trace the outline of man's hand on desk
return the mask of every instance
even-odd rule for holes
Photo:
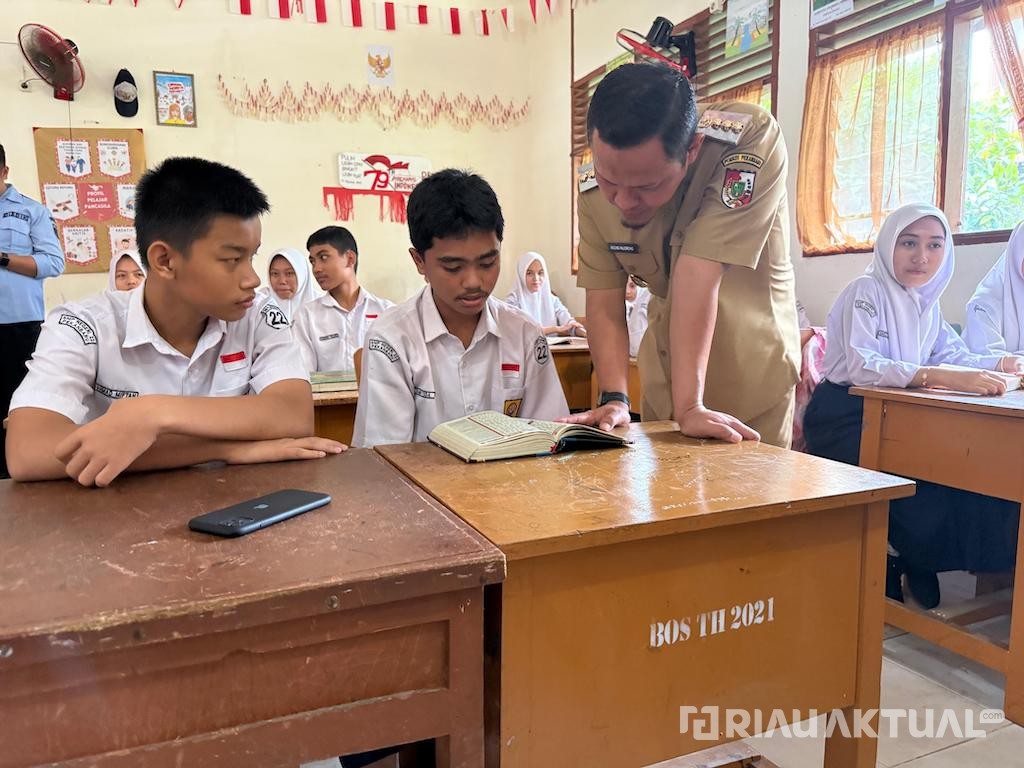
[[[675,417],[681,433],[689,437],[717,439],[732,443],[736,443],[746,440],[760,441],[760,434],[731,415],[710,410],[701,405],[697,405],[690,408],[681,415]]]
[[[581,424],[597,427],[605,431],[609,431],[618,426],[628,425],[631,420],[629,411],[625,404],[620,402],[611,402],[597,408],[558,419],[557,422]]]

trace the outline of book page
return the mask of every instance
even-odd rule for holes
[[[534,433],[540,431],[526,420],[513,418],[494,411],[488,411],[449,422],[445,426],[455,434],[479,444],[483,445],[495,443],[516,435],[527,433]]]

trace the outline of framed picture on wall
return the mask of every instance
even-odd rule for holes
[[[153,71],[156,115],[157,126],[197,127],[197,120],[194,81],[194,74],[174,73]]]

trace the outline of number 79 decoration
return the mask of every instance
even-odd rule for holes
[[[342,153],[338,155],[339,185],[323,187],[323,205],[332,211],[337,221],[348,221],[354,219],[354,201],[356,196],[376,196],[379,201],[379,220],[406,223],[406,201],[414,186],[423,178],[431,173],[431,164],[427,158],[416,156],[352,153]]]

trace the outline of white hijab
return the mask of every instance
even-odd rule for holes
[[[545,259],[541,254],[534,252],[526,252],[517,260],[517,283],[510,296],[514,295],[517,300],[515,304],[543,327],[549,327],[558,325],[556,313],[556,304],[550,288],[550,278]],[[538,292],[531,292],[526,283],[526,272],[534,260],[539,261],[544,271],[544,280]]]
[[[128,250],[130,251],[121,251],[111,258],[109,267],[108,278],[108,290],[114,291],[117,290],[116,283],[116,277],[117,265],[123,257],[127,256],[135,263],[145,276],[147,272],[137,252]]]
[[[1024,256],[1024,223],[1020,223],[1013,231],[1003,254],[979,285],[968,305],[968,315],[977,307],[982,309],[994,320],[1001,318],[1001,334],[1010,353],[1023,348],[1021,330],[1024,326]],[[973,346],[967,339],[973,351],[981,351]]]
[[[294,315],[304,304],[322,295],[312,277],[311,266],[305,253],[293,248],[281,248],[273,252],[268,263],[268,284],[260,287],[259,292],[272,299],[277,306],[283,311],[290,324]],[[282,256],[288,260],[296,274],[297,282],[297,287],[291,299],[287,300],[279,298],[269,283],[269,271],[275,257]]]
[[[955,265],[952,234],[944,212],[930,205],[904,205],[888,215],[882,225],[875,243],[873,262],[864,273],[877,282],[888,306],[886,314],[890,319],[888,329],[891,358],[920,366],[929,357],[943,324],[939,299],[952,278]],[[894,278],[893,257],[898,238],[902,231],[923,217],[934,217],[941,222],[945,231],[945,247],[942,263],[927,284],[918,288],[906,288]]]

